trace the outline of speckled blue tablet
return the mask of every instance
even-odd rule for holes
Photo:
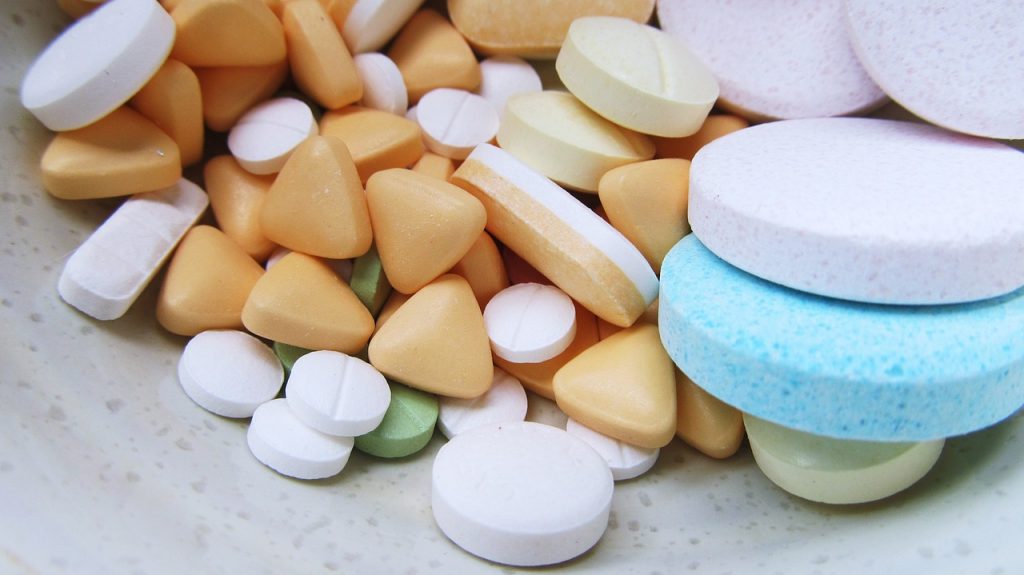
[[[966,433],[995,423],[1014,413],[1024,402],[1024,288],[998,298],[968,304],[913,307],[855,303],[803,293],[756,278],[718,259],[691,234],[679,242],[665,258],[662,268],[659,319],[662,341],[678,366],[708,392],[749,414],[792,428],[828,436],[879,441],[921,441]]]

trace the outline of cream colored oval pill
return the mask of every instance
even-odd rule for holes
[[[428,92],[420,101],[417,107],[416,120],[423,132],[428,149],[440,155],[455,159],[465,159],[477,145],[490,141],[497,134],[499,123],[498,115],[492,104],[482,97],[463,90],[440,88]]]
[[[279,172],[294,149],[310,136],[318,134],[318,125],[309,106],[301,100],[286,97],[273,99],[258,105],[241,117],[228,136],[228,148],[242,167],[253,174],[262,175]]]
[[[335,351],[323,350],[302,355],[293,365],[286,389],[286,396],[289,406],[295,415],[306,424],[321,432],[336,436],[355,437],[370,432],[380,424],[390,404],[390,389],[383,375],[369,364],[357,358]]]
[[[696,133],[719,96],[719,86],[710,71],[676,39],[657,29],[623,18],[601,17],[585,17],[572,22],[556,61],[558,75],[569,91],[597,113],[620,125],[640,132],[659,136],[680,137]]]
[[[406,88],[400,71],[395,63],[386,55],[376,52],[357,54],[354,58],[355,68],[363,84],[363,93],[361,104],[365,107],[379,110],[402,116],[406,114],[408,107],[408,100]]]
[[[518,363],[539,363],[555,357],[567,348],[575,336],[575,310],[572,300],[557,287],[533,283],[512,285],[493,296],[484,311],[484,320],[494,353],[503,359]]]

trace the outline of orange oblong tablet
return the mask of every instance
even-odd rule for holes
[[[339,31],[321,4],[316,0],[293,0],[284,4],[282,17],[292,75],[300,89],[326,108],[335,109],[358,101],[363,95],[363,86],[352,59]]]
[[[282,25],[271,9],[261,0],[180,0],[171,13],[176,25],[177,33],[171,56],[191,66],[214,67],[237,66],[264,66],[285,60],[287,53]]]
[[[324,136],[333,136],[343,141],[351,154],[361,181],[365,182],[374,173],[385,169],[409,167],[418,161],[424,153],[425,149],[420,128],[416,123],[403,117],[378,110],[357,106],[349,106],[343,109],[326,112],[320,121],[320,133]]]
[[[203,152],[204,129],[201,91],[197,76],[188,66],[174,59],[168,59],[152,78],[129,102],[132,107],[152,121],[178,144],[182,165],[188,166],[200,161]]]
[[[260,215],[265,197],[274,181],[274,176],[261,176],[255,175],[242,168],[231,155],[221,155],[210,159],[204,167],[204,178],[212,212],[221,230],[234,241],[250,256],[258,262],[264,262],[277,245],[265,236],[259,222]]]
[[[228,131],[246,111],[254,105],[268,98],[281,86],[288,73],[288,60],[266,66],[199,68],[194,70],[200,83],[204,121],[211,130],[222,132]]]
[[[465,39],[443,16],[433,10],[425,9],[416,13],[405,26],[393,43],[388,53],[401,72],[408,92],[409,103],[413,104],[432,89],[443,87],[456,88],[472,91],[478,87],[481,81],[480,65]]]

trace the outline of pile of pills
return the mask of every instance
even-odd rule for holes
[[[265,466],[290,477],[313,480],[341,473],[354,449],[381,458],[404,458],[424,448],[438,430],[448,441],[435,456],[430,504],[439,529],[467,552],[503,564],[529,566],[566,562],[597,544],[608,525],[615,483],[644,475],[675,436],[714,459],[730,457],[747,438],[759,467],[779,487],[810,500],[845,505],[885,498],[912,485],[936,463],[945,438],[996,424],[1024,405],[1024,154],[990,138],[1024,138],[1021,76],[1000,72],[1024,55],[1022,8],[992,1],[967,9],[943,0],[921,13],[894,2],[798,1],[783,7],[679,0],[557,3],[450,0],[442,12],[408,0],[60,0],[76,21],[35,61],[22,83],[22,104],[56,134],[40,160],[45,190],[63,200],[128,197],[68,260],[56,288],[64,301],[97,320],[118,319],[166,264],[155,312],[162,328],[189,338],[177,368],[182,391],[198,405],[222,417],[249,419],[247,448]],[[891,97],[933,125],[837,116],[871,111]],[[230,153],[210,157],[205,150],[217,132]],[[181,176],[188,166],[201,166],[203,188]],[[554,60],[546,79],[525,59]]]

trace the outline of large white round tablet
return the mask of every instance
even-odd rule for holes
[[[885,95],[862,67],[852,48],[846,30],[843,0],[792,0],[782,3],[753,0],[738,0],[731,2],[709,2],[698,0],[658,0],[659,22],[664,30],[678,39],[710,68],[720,86],[720,104],[742,115],[756,119],[786,119],[844,115],[872,109],[885,102]]]
[[[482,97],[490,101],[500,117],[509,97],[523,93],[538,92],[543,89],[540,76],[530,63],[520,58],[512,56],[494,56],[480,62],[481,82],[476,92]]]
[[[187,395],[197,404],[207,410],[224,417],[241,418],[251,417],[260,405],[276,397],[284,380],[283,367],[271,348],[247,333],[235,330],[210,330],[199,333],[186,344],[178,366],[179,381]]]
[[[50,129],[56,131],[72,130],[95,122],[131,98],[156,72],[166,59],[173,45],[176,25],[170,16],[156,0],[111,0],[71,25],[39,55],[28,70],[21,87],[21,103]]]
[[[294,363],[285,389],[288,405],[300,420],[321,432],[337,436],[356,437],[374,430],[381,422],[389,406],[391,397],[389,385],[382,374],[366,362],[339,352],[324,350],[305,354]]]
[[[407,90],[401,73],[394,61],[384,54],[377,52],[356,54],[353,59],[357,73],[363,84],[363,95],[360,103],[365,107],[384,111],[401,116],[406,114],[408,107],[408,101]]]
[[[863,302],[898,304],[939,304],[965,302],[1007,294],[1024,284],[1024,154],[1003,144],[954,133],[922,124],[858,118],[826,118],[774,122],[735,132],[705,146],[695,157],[691,165],[688,216],[693,231],[709,250],[732,265],[767,280],[810,293]]]
[[[437,154],[450,158],[460,160],[465,159],[477,145],[491,141],[496,136],[499,126],[498,113],[489,101],[478,95],[463,90],[448,88],[439,88],[430,91],[422,97],[416,107],[415,119],[422,130],[427,148]]]
[[[295,148],[309,137],[318,134],[318,124],[308,104],[296,98],[283,97],[269,100],[257,105],[243,115],[229,133],[227,142],[228,148],[241,166],[250,173],[261,175],[271,174],[279,172]]]
[[[891,98],[921,118],[949,129],[975,135],[1005,139],[1024,139],[1024,2],[996,0],[966,2],[954,0],[847,0],[848,32],[854,48],[866,70]]]
[[[298,419],[288,406],[287,399],[279,398],[263,404],[255,411],[247,435],[247,442],[250,450],[257,460],[281,474],[301,479],[320,479],[338,474],[347,463],[354,444],[353,438],[328,435],[311,428]]]
[[[744,423],[755,460],[762,471],[770,480],[786,491],[808,500],[833,504],[853,504],[874,501],[893,495],[913,485],[931,469],[941,453],[945,440],[940,439],[922,442],[878,442],[831,438],[794,430],[744,414]]]
[[[494,353],[505,360],[516,363],[539,363],[555,357],[567,348],[575,336],[576,329],[575,308],[571,298],[555,286],[533,283],[524,283],[511,286],[495,294],[485,307],[483,316],[486,330]]]
[[[515,566],[533,566],[559,563],[580,555],[598,542],[607,527],[614,485],[612,474],[603,459],[587,444],[562,430],[538,423],[522,422],[484,427],[456,436],[438,451],[432,470],[432,508],[435,520],[447,537],[468,552],[488,560]]]
[[[661,450],[657,448],[647,448],[631,445],[593,430],[587,427],[573,419],[569,418],[566,423],[565,429],[570,434],[584,441],[594,449],[604,458],[612,473],[615,481],[621,481],[630,479],[640,476],[652,468],[657,461]]]
[[[525,419],[528,408],[526,393],[520,381],[503,370],[495,366],[492,384],[489,390],[481,396],[466,399],[447,397],[440,397],[439,404],[438,427],[446,437],[450,438],[470,430],[486,425],[517,422]]]

